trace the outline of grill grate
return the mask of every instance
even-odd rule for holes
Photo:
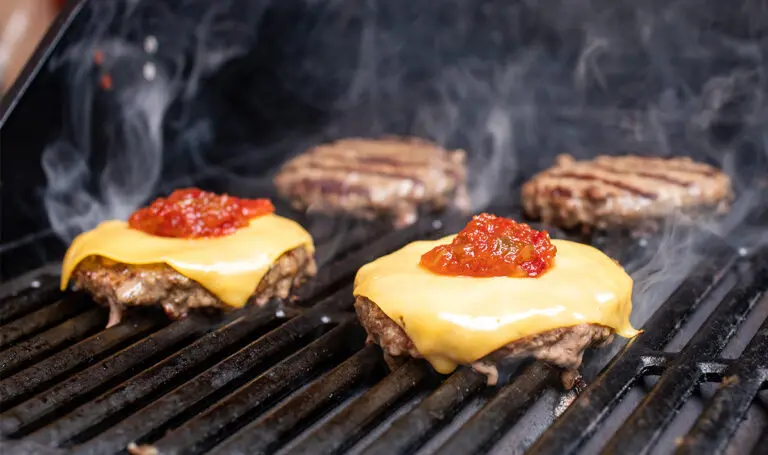
[[[412,359],[393,372],[388,372],[377,347],[364,345],[365,336],[352,311],[351,280],[359,266],[412,240],[441,234],[440,223],[427,222],[365,240],[356,236],[354,247],[329,237],[317,248],[332,258],[292,302],[274,303],[264,309],[249,308],[216,317],[197,315],[169,324],[157,310],[131,311],[123,323],[103,331],[106,310],[94,307],[85,296],[58,292],[56,276],[47,269],[5,285],[0,292],[0,434],[9,453],[58,453],[99,454],[124,452],[129,443],[150,444],[163,454],[227,453],[354,453],[377,454],[416,453],[464,454],[489,452],[549,454],[578,453],[633,389],[654,375],[660,377],[600,449],[604,453],[651,453],[678,412],[703,383],[722,382],[692,426],[677,440],[676,453],[722,453],[768,380],[768,317],[756,313],[768,279],[768,251],[762,250],[744,258],[724,244],[712,244],[709,253],[644,326],[645,334],[624,346],[617,356],[579,395],[558,393],[559,371],[541,362],[521,361],[509,383],[495,390],[485,386],[485,377],[465,367],[444,379],[434,374],[425,362]],[[499,443],[537,407],[554,396],[559,404],[550,414],[563,414],[537,438],[523,441],[511,449]],[[670,342],[718,290],[722,295],[703,324],[679,352],[667,352]],[[760,318],[762,324],[740,355],[723,359],[723,351],[749,315]],[[635,266],[642,263],[637,244],[623,239],[597,239],[599,246],[614,257],[631,257]],[[754,453],[767,443],[764,429]],[[600,360],[586,359],[585,368]]]

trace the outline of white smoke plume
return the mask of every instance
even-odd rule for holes
[[[768,121],[765,30],[768,14],[757,1],[740,2],[739,9],[718,1],[547,0],[506,2],[490,0],[331,2],[182,1],[172,10],[165,1],[96,2],[84,39],[70,47],[57,62],[66,71],[69,90],[69,136],[49,147],[43,160],[49,184],[45,196],[49,218],[58,235],[65,240],[107,218],[123,218],[162,187],[193,183],[192,175],[201,171],[220,175],[235,187],[249,180],[266,189],[264,175],[281,157],[300,152],[308,143],[352,135],[409,134],[428,137],[448,147],[468,150],[472,198],[476,211],[490,204],[512,207],[518,204],[515,188],[522,179],[551,164],[558,153],[569,153],[580,159],[600,154],[688,155],[723,167],[732,177],[739,197],[726,220],[706,227],[737,247],[766,244],[765,230],[758,221],[738,242],[725,235],[765,204],[768,149],[762,126]],[[651,315],[676,282],[699,258],[689,231],[671,219],[647,266],[635,270],[637,323]],[[216,168],[206,152],[215,148],[223,136],[247,149],[234,168]],[[202,94],[220,100],[217,110],[195,116],[189,114]],[[209,94],[204,81],[223,76],[232,64],[239,75]],[[113,78],[111,90],[98,89],[98,77],[106,72]],[[164,178],[169,167],[181,168],[188,165],[173,179]],[[103,63],[94,66],[94,51],[103,51]]]
[[[124,219],[157,191],[169,147],[165,132],[171,122],[185,119],[189,101],[198,91],[201,79],[211,74],[232,58],[245,52],[252,34],[247,25],[237,24],[232,16],[233,1],[208,2],[204,10],[196,17],[186,17],[185,12],[202,4],[194,1],[178,1],[173,10],[163,2],[134,0],[124,1],[89,2],[91,8],[83,37],[54,59],[50,70],[63,72],[69,92],[64,118],[66,122],[62,139],[51,144],[43,153],[42,165],[48,180],[44,201],[52,229],[65,241],[107,219]],[[193,154],[208,138],[205,121],[178,135],[178,140],[185,143],[185,152]],[[171,120],[167,114],[176,102],[180,112]],[[258,16],[260,8],[251,8],[248,14]]]

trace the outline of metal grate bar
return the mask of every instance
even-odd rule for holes
[[[60,277],[61,263],[53,262],[39,268],[17,276],[1,283],[0,284],[0,301],[20,295],[33,289],[42,288],[45,283],[55,282],[58,285]]]
[[[16,402],[31,393],[63,374],[98,359],[111,350],[159,326],[161,322],[156,318],[146,317],[142,318],[132,318],[116,326],[110,328],[40,362],[0,382],[0,408],[6,409],[10,407],[12,402]]]
[[[365,247],[350,255],[319,270],[316,277],[301,287],[296,294],[298,301],[306,302],[320,297],[326,292],[332,290],[332,286],[354,277],[358,269],[366,263],[391,252],[413,239],[420,237],[433,230],[430,225],[423,221],[402,229],[394,231],[373,241]]]
[[[534,444],[530,449],[530,454],[552,454],[563,455],[575,453],[597,427],[615,407],[630,388],[637,377],[646,367],[642,355],[648,351],[660,350],[678,332],[685,321],[703,302],[708,294],[720,283],[727,272],[732,269],[737,259],[737,252],[727,251],[715,251],[693,269],[693,273],[687,277],[645,325],[646,332],[628,343],[626,347],[602,373],[571,405],[564,413]]]
[[[524,413],[538,398],[548,385],[560,377],[556,368],[542,362],[536,362],[531,365],[511,383],[500,390],[494,398],[464,424],[438,451],[442,455],[448,455],[452,454],[461,455],[486,452]]]
[[[237,383],[236,379],[245,377],[244,383],[247,379],[247,373],[271,361],[276,357],[285,353],[322,326],[321,317],[308,313],[291,320],[278,328],[259,338],[238,352],[181,386],[102,433],[96,438],[90,440],[75,448],[75,454],[98,454],[114,452],[126,447],[128,443],[145,438],[151,433],[161,431],[182,414],[192,412],[197,413],[196,407],[207,398]]]
[[[312,383],[309,387],[243,428],[234,436],[216,449],[214,453],[225,455],[235,453],[272,453],[309,423],[349,396],[360,383],[373,376],[379,378],[383,369],[381,351],[373,345],[368,345],[336,368]]]
[[[755,276],[750,280],[741,281],[725,298],[708,319],[703,328],[697,332],[679,356],[677,361],[666,370],[657,384],[609,441],[602,454],[619,453],[644,453],[656,443],[663,430],[671,421],[677,411],[701,379],[701,373],[698,368],[697,359],[719,354],[734,334],[738,325],[758,301],[762,293],[763,280],[767,278],[765,264],[757,264]]]
[[[368,446],[363,453],[367,455],[380,455],[410,453],[418,448],[431,436],[441,429],[474,395],[485,387],[487,380],[486,376],[476,372],[470,368],[463,367],[451,376],[415,408],[392,423],[391,427],[375,441]]]
[[[424,361],[416,360],[411,360],[390,374],[375,386],[351,403],[335,416],[314,430],[304,439],[290,450],[291,454],[339,453],[359,441],[370,428],[391,409],[405,398],[413,394],[429,375],[429,369]]]
[[[315,255],[318,260],[338,258],[356,250],[391,231],[391,228],[384,223],[354,219],[323,216],[313,216],[311,221],[306,220],[301,224],[308,228],[315,241],[316,251]],[[321,228],[316,229],[317,225]]]
[[[20,292],[5,299],[0,302],[0,325],[5,324],[60,298],[64,294],[60,291],[58,279],[49,278],[40,282],[39,287],[31,287]]]
[[[705,380],[709,382],[718,381],[738,360],[734,359],[714,358],[701,358],[696,360],[696,363]],[[650,352],[642,356],[644,365],[643,372],[644,376],[652,375],[656,375],[660,376],[666,368],[674,363],[679,354],[677,353],[655,352]]]
[[[233,349],[238,342],[260,328],[273,326],[277,319],[274,313],[254,308],[248,315],[241,317],[217,330],[207,334],[188,346],[147,370],[125,382],[115,389],[84,405],[65,416],[31,434],[28,438],[38,443],[51,446],[58,446],[83,432],[89,428],[103,422],[118,412],[126,412],[128,407],[164,389],[167,390],[179,381],[179,377],[191,377],[190,370],[194,369],[200,364],[218,357],[229,349]]]
[[[0,348],[5,348],[10,344],[17,341],[21,341],[25,337],[45,329],[53,325],[63,321],[91,307],[92,303],[87,302],[81,295],[73,298],[65,298],[14,321],[0,327]]]
[[[276,402],[289,393],[297,389],[325,368],[346,356],[351,348],[360,347],[364,338],[362,331],[351,319],[330,331],[298,352],[257,377],[245,386],[214,406],[170,433],[154,444],[159,453],[166,455],[204,451],[217,443],[222,438],[240,428],[246,419],[257,414],[267,406]]]
[[[45,354],[58,349],[67,344],[81,339],[91,333],[97,332],[99,328],[103,328],[107,318],[105,312],[99,308],[94,308],[73,318],[26,341],[17,344],[2,353],[3,358],[0,362],[0,378],[5,377],[17,370],[22,366],[33,360],[41,358]]]
[[[159,354],[185,340],[205,332],[211,325],[203,320],[192,315],[153,334],[132,346],[67,379],[51,389],[0,414],[0,435],[7,435],[16,433],[24,427],[59,409],[70,406],[73,401],[104,386],[110,381],[130,373],[132,369],[139,367],[143,362]]]
[[[767,318],[738,361],[728,371],[719,389],[676,451],[677,455],[705,453],[709,451],[716,452],[723,452],[749,408],[767,378],[765,370],[768,366],[765,354],[768,350],[768,320]]]

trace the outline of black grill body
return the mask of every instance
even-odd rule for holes
[[[353,313],[350,281],[357,267],[414,239],[444,234],[441,227],[431,222],[387,234],[330,262],[320,276],[303,289],[296,303],[276,302],[263,309],[250,308],[217,317],[192,313],[187,319],[170,323],[158,311],[132,311],[122,324],[103,331],[107,312],[83,296],[59,292],[55,270],[39,270],[4,285],[1,310],[0,431],[11,453],[118,453],[131,443],[150,444],[161,453],[319,453],[579,453],[583,449],[604,453],[646,453],[662,448],[680,453],[722,453],[725,449],[762,451],[758,430],[739,434],[740,426],[765,424],[761,393],[767,381],[768,303],[764,297],[768,275],[768,252],[760,249],[745,257],[719,243],[645,324],[643,334],[631,342],[615,341],[619,353],[596,377],[588,377],[604,360],[593,351],[584,364],[585,382],[569,393],[561,390],[556,369],[540,362],[521,362],[505,385],[487,388],[484,376],[466,367],[441,378],[422,360],[411,360],[393,372],[388,371],[378,347],[364,344],[365,335]],[[704,407],[680,430],[675,416],[696,400]],[[670,342],[683,331],[689,333],[676,350]],[[605,426],[613,426],[609,434],[596,439]],[[705,390],[709,384],[718,384],[715,392]]]
[[[701,26],[704,50],[711,35],[754,44],[749,53],[677,53],[672,56],[680,90],[704,90],[716,76],[747,68],[736,87],[755,87],[750,59],[764,50],[766,17],[761,8],[722,8],[721,2],[590,2],[606,17],[574,16],[575,23],[546,11],[563,12],[565,3],[476,1],[429,2],[223,2],[225,9],[209,15],[206,1],[72,1],[0,108],[2,239],[0,250],[0,445],[4,454],[123,454],[132,443],[165,454],[345,453],[390,454],[765,453],[768,447],[768,298],[768,250],[749,240],[768,219],[763,205],[752,204],[717,237],[696,226],[685,228],[697,258],[693,267],[668,282],[670,291],[653,302],[641,336],[586,354],[582,380],[573,391],[563,392],[556,368],[528,359],[508,367],[508,378],[499,387],[487,387],[483,376],[465,367],[444,378],[418,359],[389,372],[379,348],[368,344],[352,308],[351,282],[358,267],[411,241],[454,233],[465,220],[447,213],[398,231],[372,223],[297,214],[277,199],[277,212],[298,220],[314,234],[322,267],[292,300],[220,315],[197,314],[173,323],[155,309],[130,310],[122,323],[105,331],[107,312],[84,295],[58,290],[58,268],[65,246],[49,219],[42,194],[47,184],[40,157],[51,142],[82,140],[71,106],[84,101],[70,85],[77,74],[97,85],[104,71],[112,71],[115,91],[89,90],[88,115],[99,120],[89,137],[91,180],[84,187],[97,192],[100,171],[120,120],[119,87],[134,85],[147,56],[119,61],[107,70],[92,66],[93,51],[142,47],[148,36],[157,36],[160,48],[151,57],[158,69],[197,83],[174,93],[163,128],[163,175],[148,198],[188,184],[244,196],[270,196],[269,170],[307,145],[336,137],[390,133],[424,135],[480,155],[498,143],[515,150],[515,160],[503,160],[489,211],[520,219],[518,185],[567,146],[576,156],[633,151],[661,153],[660,146],[642,132],[660,119],[648,117],[646,101],[669,95],[669,80],[646,69],[658,63],[627,26],[608,35],[626,37],[618,54],[608,54],[602,83],[581,88],[578,104],[570,95],[534,101],[540,126],[514,130],[514,139],[482,134],[500,96],[503,106],[517,106],[537,79],[569,86],[588,38],[577,23],[634,24],[669,13]],[[739,192],[758,199],[765,155],[754,140],[763,123],[754,95],[714,84],[723,103],[711,109],[706,132],[677,131],[672,120],[665,146],[700,159],[727,153],[731,162],[748,164],[740,171]],[[654,261],[671,242],[669,235],[638,239],[623,235],[600,235],[588,239],[551,229],[552,236],[591,242],[635,273]],[[497,67],[532,56],[547,57],[537,70],[564,61],[553,73],[534,71],[520,81]],[[460,108],[450,131],[428,128],[429,108],[447,103]],[[463,84],[461,93],[441,92],[445,67],[468,71],[479,85]],[[235,45],[238,56],[209,74],[202,58]],[[503,76],[511,77],[510,92],[489,90]],[[657,21],[674,44],[676,26]],[[214,39],[199,42],[199,30],[215,30]],[[701,149],[702,137],[723,147]],[[692,119],[686,105],[677,115]],[[352,99],[349,87],[362,87]],[[452,119],[437,116],[438,126]]]

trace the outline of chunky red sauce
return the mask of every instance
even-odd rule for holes
[[[458,276],[491,277],[505,276],[514,277],[536,277],[544,273],[553,263],[557,248],[552,244],[547,231],[536,231],[526,224],[521,224],[509,219],[485,213],[474,217],[450,244],[438,246],[421,256],[420,265],[437,274]]]
[[[175,190],[169,197],[156,199],[150,206],[139,209],[131,215],[128,222],[130,227],[159,237],[194,238],[217,237],[233,234],[236,230],[248,226],[250,219],[274,212],[274,207],[268,199],[241,199],[224,194],[220,195],[195,188]]]

